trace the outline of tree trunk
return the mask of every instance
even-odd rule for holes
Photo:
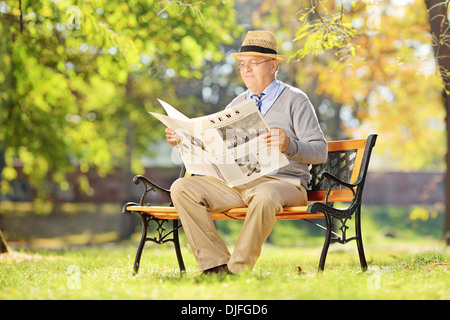
[[[445,187],[446,210],[444,228],[444,238],[447,244],[450,245],[450,161],[450,80],[450,41],[448,40],[450,37],[450,27],[447,15],[449,0],[424,0],[427,7],[430,23],[432,39],[432,44],[439,70],[441,76],[445,86],[443,94],[444,102],[444,106],[446,110],[446,121],[447,143],[446,166]]]
[[[131,121],[128,115],[123,119],[124,126],[127,130],[126,142],[127,148],[127,156],[126,154],[127,163],[123,166],[124,168],[122,176],[124,177],[124,181],[122,181],[122,186],[125,190],[125,198],[122,202],[124,203],[130,201],[133,197],[132,187],[133,175],[131,167],[132,160],[135,143],[135,138],[134,129]],[[120,223],[119,236],[121,240],[129,239],[134,232],[136,227],[136,216],[133,214],[122,214],[120,219],[121,221]],[[133,80],[130,75],[128,75],[126,87],[127,97],[133,97]]]
[[[8,249],[2,233],[1,228],[0,229],[0,254],[9,252],[8,251]],[[5,166],[5,153],[3,149],[1,149],[0,152],[0,182],[2,181],[2,177],[1,179],[3,169]],[[1,191],[0,193],[0,202],[1,200]],[[1,211],[0,213],[1,215]]]
[[[5,241],[2,233],[0,229],[0,254],[7,253],[8,253],[8,248],[6,244],[6,241]]]

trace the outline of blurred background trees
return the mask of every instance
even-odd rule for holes
[[[2,194],[9,191],[9,181],[18,176],[13,163],[20,161],[32,184],[39,192],[35,205],[39,210],[55,182],[58,188],[67,189],[66,174],[78,167],[84,173],[93,167],[102,177],[116,168],[126,166],[134,172],[142,172],[141,154],[152,155],[151,143],[161,136],[161,132],[153,129],[161,126],[146,113],[156,108],[156,96],[174,101],[178,100],[177,85],[202,78],[201,67],[208,62],[222,60],[224,56],[219,49],[220,45],[231,43],[239,34],[234,18],[233,2],[213,1],[192,4],[176,1],[24,1],[0,1],[1,24],[0,71],[0,121],[2,129],[0,133],[0,165]],[[182,106],[193,114],[200,112],[195,96],[183,100]],[[89,192],[89,184],[81,175],[77,182],[82,190]]]
[[[66,174],[77,169],[86,174],[92,168],[102,177],[118,168],[125,168],[127,178],[133,173],[142,173],[141,155],[151,156],[158,152],[150,146],[161,137],[161,125],[149,116],[147,112],[158,108],[155,97],[162,97],[172,102],[182,99],[176,92],[178,86],[202,77],[201,67],[208,62],[222,60],[224,56],[219,49],[221,45],[231,43],[240,34],[234,18],[233,3],[219,0],[206,2],[155,1],[30,1],[0,1],[0,4],[0,147],[0,193],[5,194],[11,192],[10,182],[17,177],[17,165],[21,166],[31,185],[38,193],[34,201],[34,211],[46,213],[54,209],[55,190],[75,187],[87,193],[93,192],[85,175],[80,175],[76,182],[77,186],[69,186]],[[192,114],[200,112],[198,100],[194,95],[184,99],[181,105]]]
[[[112,1],[100,0],[0,1],[0,195],[12,192],[10,182],[17,178],[17,166],[21,167],[37,194],[33,207],[36,212],[48,212],[55,208],[55,191],[76,188],[88,193],[93,192],[86,175],[89,170],[95,170],[102,178],[118,169],[125,170],[124,183],[130,183],[132,175],[142,173],[147,164],[169,149],[162,143],[163,125],[148,115],[148,111],[161,110],[155,98],[165,99],[190,117],[220,110],[245,89],[229,53],[238,50],[246,31],[252,29],[268,29],[276,35],[280,52],[290,59],[280,66],[278,78],[305,91],[313,102],[327,138],[331,140],[365,136],[376,131],[379,136],[372,167],[384,170],[446,170],[446,109],[442,107],[444,87],[436,65],[434,51],[439,32],[430,32],[430,9],[440,1],[408,0],[365,1],[337,0],[318,1],[314,0],[240,0],[176,1],[148,0]],[[75,187],[67,180],[67,173],[80,170]],[[444,1],[441,13],[447,11],[448,1]]]

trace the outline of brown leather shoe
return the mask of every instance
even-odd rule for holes
[[[233,274],[228,268],[227,264],[225,264],[223,265],[217,266],[203,271],[202,274],[203,275],[218,275]]]

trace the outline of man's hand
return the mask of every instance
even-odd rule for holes
[[[274,145],[272,146],[278,145],[280,149],[280,151],[284,153],[288,148],[290,140],[289,139],[284,129],[273,127],[275,128],[270,128],[268,132],[265,134],[261,136],[261,141],[267,143],[267,145]]]
[[[177,147],[177,141],[178,137],[174,130],[167,128],[165,130],[166,137],[166,141],[171,145],[175,147]]]

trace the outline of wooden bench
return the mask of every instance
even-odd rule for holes
[[[311,180],[308,187],[308,206],[285,207],[283,211],[276,215],[277,220],[306,220],[324,218],[327,226],[321,227],[327,231],[319,263],[319,271],[323,271],[328,250],[330,243],[336,242],[344,244],[352,240],[356,240],[361,267],[365,271],[367,267],[363,246],[360,220],[363,189],[372,150],[375,144],[377,135],[373,134],[366,139],[359,139],[328,142],[328,160],[322,164],[310,166]],[[170,190],[159,186],[145,177],[138,174],[133,180],[136,185],[142,182],[145,188],[139,203],[129,202],[123,206],[122,213],[138,213],[142,220],[142,234],[134,262],[134,273],[138,272],[141,257],[145,244],[149,241],[161,244],[173,241],[179,266],[181,271],[185,270],[179,243],[178,229],[181,227],[177,213],[173,206],[153,206],[145,202],[147,195],[150,191],[157,191],[165,193],[170,197]],[[244,220],[247,208],[236,208],[223,212],[210,212],[213,220]],[[355,228],[355,236],[348,238],[346,232],[349,227],[345,223],[354,216]],[[154,237],[148,237],[147,232],[151,221],[155,221],[158,235]],[[344,203],[350,203],[343,209],[334,208],[335,202]],[[172,229],[168,231],[162,225],[170,219],[172,223]],[[338,221],[340,222],[339,234],[333,231],[333,224]],[[180,178],[187,174],[183,167],[180,173]]]

